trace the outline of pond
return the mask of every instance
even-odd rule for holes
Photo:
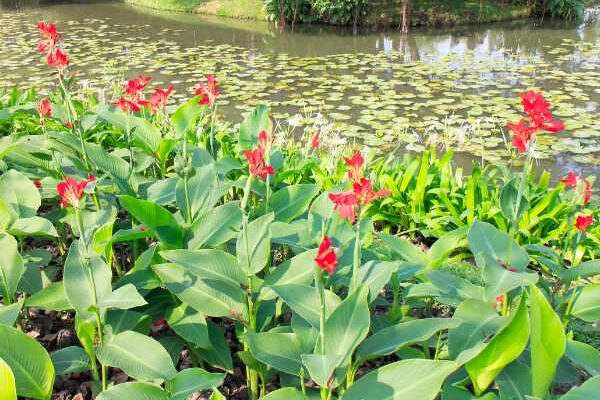
[[[535,154],[548,167],[561,173],[570,168],[582,168],[586,174],[600,175],[600,25],[592,23],[573,26],[530,20],[484,26],[472,26],[443,31],[417,31],[404,38],[398,31],[366,32],[355,35],[348,31],[324,27],[310,27],[281,33],[271,24],[259,21],[241,21],[142,9],[119,3],[51,4],[27,7],[1,6],[0,35],[2,46],[0,87],[37,86],[48,89],[55,85],[50,72],[34,49],[38,35],[34,24],[39,20],[56,22],[63,33],[74,71],[78,71],[80,85],[110,98],[113,85],[138,73],[150,74],[157,85],[175,84],[177,98],[188,98],[206,73],[215,72],[223,88],[219,110],[238,121],[243,112],[259,103],[269,103],[279,124],[292,128],[307,122],[309,116],[318,113],[329,122],[326,128],[351,142],[355,141],[392,151],[396,149],[418,151],[430,145],[451,149],[487,162],[499,162],[508,156],[504,128],[506,121],[520,119],[520,105],[516,94],[530,88],[542,88],[553,104],[555,115],[566,122],[567,130],[559,134],[543,134]]]

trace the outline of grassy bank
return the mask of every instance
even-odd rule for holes
[[[261,0],[125,0],[126,2],[140,6],[159,10],[206,14],[227,17],[245,19],[266,19]]]
[[[412,25],[417,26],[443,26],[476,23],[485,23],[516,19],[528,17],[530,10],[525,7],[509,5],[503,6],[492,0],[472,0],[468,1],[456,0],[423,0],[414,3]],[[153,9],[205,14],[244,19],[266,19],[265,11],[261,0],[124,0],[132,4]],[[401,0],[373,0],[360,22],[361,25],[367,25],[378,26],[383,25],[392,26],[401,24],[402,14]]]

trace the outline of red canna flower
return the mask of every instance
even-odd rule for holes
[[[37,51],[41,53],[50,53],[54,51],[56,44],[61,38],[60,32],[58,33],[56,25],[54,24],[43,22],[38,22],[37,26],[39,32],[43,38],[37,44]]]
[[[514,134],[512,141],[513,144],[521,154],[527,152],[528,146],[532,138],[534,133],[534,129],[527,124],[525,120],[521,119],[517,124],[510,122],[507,123],[507,128],[513,132]]]
[[[570,188],[575,189],[577,188],[577,185],[581,177],[576,174],[575,172],[571,171],[567,174],[568,175],[560,180],[560,181]]]
[[[312,149],[318,149],[320,146],[320,139],[319,132],[317,132],[312,135],[310,143]]]
[[[199,104],[203,105],[207,105],[210,107],[212,107],[220,93],[218,90],[218,82],[213,74],[206,75],[207,84],[200,84],[199,88],[195,92],[196,96],[202,96]]]
[[[52,105],[49,99],[47,98],[46,98],[42,100],[37,104],[36,109],[38,113],[41,118],[46,118],[51,117],[52,113]]]
[[[155,88],[153,93],[148,101],[141,100],[137,102],[140,106],[149,107],[152,112],[156,112],[167,104],[169,98],[172,92],[173,92],[174,86],[170,85],[166,90],[159,87]]]
[[[346,219],[352,223],[356,220],[356,208],[359,203],[359,200],[354,192],[355,191],[346,191],[348,192],[336,193],[330,193],[329,198],[335,205],[334,209],[337,210],[342,218]]]
[[[529,118],[529,122],[522,119],[517,123],[508,122],[507,127],[514,134],[512,142],[515,147],[521,153],[527,152],[530,143],[536,133],[542,131],[556,133],[565,129],[565,125],[562,121],[554,120],[550,109],[550,103],[545,100],[541,92],[529,91],[520,95],[524,111]]]
[[[589,226],[593,223],[593,217],[594,216],[591,215],[587,216],[577,216],[575,225],[576,229],[583,233],[587,230]]]
[[[249,165],[249,171],[251,175],[259,177],[263,182],[266,179],[267,175],[274,175],[275,171],[273,167],[269,165],[266,165],[264,155],[264,148],[258,147],[251,151],[245,149],[243,152],[248,161]]]
[[[125,85],[125,92],[130,96],[136,99],[138,98],[147,85],[151,82],[152,78],[148,76],[139,76],[135,78],[126,82]]]
[[[153,332],[156,332],[168,327],[168,323],[166,319],[162,318],[160,318],[152,323],[152,327],[151,328]]]
[[[86,187],[89,181],[85,180],[78,182],[74,179],[69,177],[62,181],[57,184],[56,188],[57,192],[60,197],[62,207],[66,207],[70,205],[74,207],[74,208],[78,208],[79,204],[79,200],[83,197]]]
[[[504,302],[505,294],[501,294],[501,295],[496,296],[495,300],[495,304],[496,308],[501,308]]]
[[[67,54],[63,53],[60,49],[56,49],[53,54],[52,52],[47,55],[47,62],[49,66],[61,70],[65,68],[69,65],[69,58]]]
[[[359,180],[362,176],[362,168],[364,164],[364,159],[361,154],[358,152],[352,156],[348,158],[344,157],[345,164],[349,167],[348,174],[349,179],[354,180]]]
[[[66,121],[65,123],[64,121],[64,126],[69,129],[71,129],[75,126],[74,125],[72,121]]]
[[[570,171],[567,176],[561,179],[561,182],[565,184],[568,187],[574,190],[579,190],[581,195],[583,199],[583,206],[587,205],[591,200],[591,184],[589,180],[578,175],[574,172]]]
[[[387,196],[391,194],[391,191],[386,189],[374,192],[373,190],[372,183],[368,178],[362,178],[361,180],[353,184],[353,191],[357,198],[359,203],[364,206],[369,204],[373,201],[381,197]]]
[[[317,256],[315,259],[316,264],[322,269],[327,271],[331,277],[335,271],[337,266],[337,250],[334,248],[332,248],[332,242],[328,236],[324,236],[319,247]]]
[[[42,188],[42,184],[40,180],[36,180],[35,179],[34,184],[37,189],[41,189]]]
[[[130,100],[124,98],[120,98],[117,102],[113,103],[113,107],[114,106],[121,109],[122,111],[127,112],[138,112],[140,111],[140,107],[134,102]]]
[[[259,132],[258,141],[258,147],[264,149],[265,151],[267,150],[270,143],[269,136],[267,132],[263,130]]]
[[[36,24],[40,33],[44,38],[56,41],[56,40],[60,38],[60,34],[58,33],[56,24],[43,22],[44,21],[41,21]]]

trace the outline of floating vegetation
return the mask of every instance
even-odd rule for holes
[[[419,150],[433,144],[493,160],[500,160],[508,155],[504,137],[504,122],[517,119],[515,93],[543,87],[553,105],[553,114],[567,121],[567,130],[540,142],[535,155],[541,160],[551,160],[561,152],[580,164],[600,165],[600,76],[597,72],[600,45],[566,39],[559,46],[545,47],[529,53],[513,49],[495,50],[486,54],[469,50],[436,59],[397,51],[343,54],[309,57],[297,57],[286,54],[265,54],[255,49],[207,41],[189,46],[182,45],[180,39],[186,32],[166,28],[150,32],[150,26],[141,24],[113,24],[109,18],[85,18],[80,20],[60,21],[65,31],[66,43],[78,43],[67,48],[72,60],[90,80],[86,81],[86,90],[95,89],[103,96],[112,97],[111,82],[142,72],[151,75],[157,85],[176,84],[173,102],[189,97],[205,73],[215,72],[221,84],[223,93],[218,106],[227,116],[239,120],[241,113],[260,103],[269,103],[275,116],[283,119],[308,109],[325,114],[344,135],[374,146],[401,145],[410,150]],[[0,16],[0,34],[3,40],[0,86],[36,87],[48,90],[54,83],[35,50],[37,35],[31,22],[33,15],[6,13]]]

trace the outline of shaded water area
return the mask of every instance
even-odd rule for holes
[[[565,133],[541,135],[535,155],[546,165],[559,173],[574,167],[588,174],[600,175],[600,24],[569,25],[530,20],[484,26],[461,27],[443,31],[417,31],[406,37],[395,31],[369,31],[354,35],[349,31],[327,27],[303,27],[292,32],[280,32],[270,23],[258,21],[244,21],[146,10],[119,3],[40,3],[36,6],[24,6],[6,1],[0,8],[0,42],[3,46],[0,61],[0,87],[29,86],[54,87],[52,73],[34,50],[38,36],[34,23],[43,20],[59,23],[74,71],[79,71],[79,84],[110,101],[120,81],[140,73],[151,75],[156,85],[176,84],[176,98],[188,98],[206,73],[215,72],[222,86],[219,110],[238,122],[243,112],[259,103],[269,103],[280,126],[290,129],[309,122],[308,115],[323,114],[328,134],[362,142],[375,147],[418,151],[430,145],[452,149],[485,161],[499,162],[508,156],[504,128],[506,121],[521,118],[517,93],[532,88],[542,88],[554,105],[554,114],[568,123]]]

